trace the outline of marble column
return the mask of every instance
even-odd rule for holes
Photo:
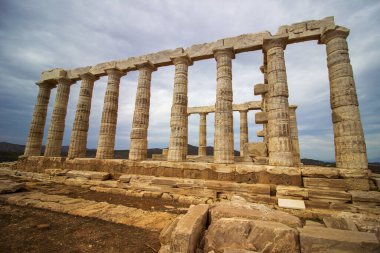
[[[97,151],[96,158],[101,159],[114,159],[114,151],[116,131],[118,110],[119,92],[120,81],[121,77],[126,74],[118,68],[112,68],[106,70],[108,77],[107,87],[104,99],[104,103],[101,121]]]
[[[41,150],[46,120],[47,111],[50,98],[51,90],[56,85],[46,82],[41,82],[36,84],[39,86],[39,90],[34,110],[33,117],[31,122],[29,134],[26,143],[25,151],[24,152],[24,156],[41,156]]]
[[[91,108],[91,103],[93,91],[94,83],[98,78],[90,73],[87,73],[80,75],[81,81],[82,79],[76,111],[75,118],[73,124],[71,135],[70,144],[68,154],[68,158],[81,158],[86,157],[87,138],[89,126],[89,119]]]
[[[170,126],[171,130],[169,145],[168,156],[168,161],[182,161],[186,160],[187,150],[188,121],[187,117],[188,95],[187,96],[188,88],[188,66],[192,64],[191,59],[186,55],[182,55],[171,60],[175,66],[175,74],[172,105],[171,112]]]
[[[65,126],[65,121],[70,90],[70,88],[73,83],[72,79],[64,78],[59,78],[58,81],[57,91],[54,106],[51,122],[49,128],[45,151],[44,156],[47,157],[61,157],[61,149]]]
[[[198,156],[206,156],[207,138],[207,122],[206,117],[207,119],[207,113],[201,113],[198,115],[200,115],[199,134],[199,141]]]
[[[296,116],[296,112],[297,106],[295,105],[290,105],[289,108],[289,119],[291,138],[292,145],[293,159],[293,165],[298,167],[301,163],[300,156],[300,151],[298,134],[298,130]]]
[[[267,66],[268,88],[268,98],[267,102],[268,120],[267,131],[268,137],[269,165],[288,166],[293,166],[293,162],[292,145],[290,135],[289,114],[288,89],[284,53],[287,41],[287,37],[283,36],[274,36],[268,39],[264,39],[263,48],[267,55]]]
[[[349,57],[348,46],[346,39],[349,34],[349,30],[343,27],[339,27],[335,29],[328,29],[321,35],[320,43],[326,44],[327,58],[327,63],[329,75],[330,87],[330,102],[332,110],[332,117],[334,133],[335,154],[336,165],[338,168],[368,170],[368,164],[365,140],[361,120],[353,72]]]
[[[240,115],[240,156],[243,157],[244,155],[244,146],[247,142],[248,144],[248,124],[247,115],[248,111],[246,110],[241,110],[243,111],[239,111]]]
[[[149,123],[150,98],[150,94],[151,80],[152,72],[156,70],[156,68],[151,62],[147,61],[136,65],[139,71],[138,83],[136,96],[135,107],[131,132],[130,138],[131,138],[129,158],[131,160],[139,161],[147,159],[147,135]]]
[[[217,64],[217,84],[215,110],[215,123],[214,146],[214,163],[234,163],[234,149],[233,116],[232,105],[233,101],[232,80],[232,59],[234,59],[235,55],[232,47],[226,47],[214,50],[214,54]]]

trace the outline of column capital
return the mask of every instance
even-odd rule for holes
[[[157,70],[157,67],[155,66],[154,65],[151,61],[147,60],[143,61],[142,61],[136,64],[135,65],[138,70],[147,69],[151,71],[152,71],[152,72]]]
[[[170,57],[170,58],[174,65],[181,64],[187,64],[189,66],[193,65],[193,61],[191,59],[188,54],[184,53],[177,55]]]
[[[330,40],[339,37],[337,38],[342,38],[346,39],[348,37],[350,30],[344,27],[338,26],[334,28],[328,28],[323,31],[320,38],[318,42],[320,44],[327,44]]]
[[[57,79],[58,84],[60,84],[69,85],[69,86],[75,83],[76,81],[66,77],[61,77]]]
[[[56,84],[52,82],[46,81],[37,81],[35,84],[41,88],[49,88],[51,89],[56,88]]]
[[[93,73],[88,72],[86,73],[80,74],[79,77],[81,80],[89,80],[94,81],[99,79],[99,77],[92,74]]]
[[[289,105],[289,109],[296,110],[298,106],[296,105]]]
[[[214,58],[217,60],[218,57],[223,56],[227,56],[231,58],[231,59],[235,59],[235,53],[233,47],[232,47],[222,46],[224,47],[220,47],[213,49]]]
[[[206,117],[208,114],[208,112],[200,112],[199,115],[202,116]]]
[[[288,35],[276,35],[266,38],[264,38],[263,43],[263,50],[266,51],[267,51],[275,47],[280,47],[283,49],[285,49],[287,44],[288,39]]]
[[[105,71],[107,75],[115,75],[119,77],[123,77],[122,76],[126,75],[126,73],[118,68],[114,67],[115,68],[110,68],[103,70]]]
[[[242,109],[237,111],[239,111],[239,113],[248,113],[249,110],[247,109]]]

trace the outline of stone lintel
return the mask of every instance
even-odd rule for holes
[[[252,101],[248,102],[240,104],[233,104],[232,108],[234,112],[235,111],[243,111],[256,110],[260,110],[261,108],[261,101]],[[187,112],[189,115],[192,114],[210,113],[214,113],[215,111],[215,106],[199,106],[197,107],[188,107]]]
[[[73,80],[80,80],[81,78],[80,76],[87,73],[93,74],[89,71],[91,70],[91,66],[85,66],[87,67],[83,67],[70,70],[67,71],[67,77]]]
[[[258,84],[254,85],[254,95],[260,95],[264,94],[268,92],[268,85],[266,84]]]
[[[58,79],[64,77],[64,79],[67,75],[67,73],[64,69],[60,68],[56,68],[50,70],[44,71],[41,73],[40,80],[37,82],[41,83],[46,81],[56,83]]]
[[[268,122],[268,113],[264,112],[259,112],[255,113],[255,123],[258,124],[267,124]]]

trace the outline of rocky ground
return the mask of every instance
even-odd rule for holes
[[[45,182],[31,181],[6,175],[0,175],[0,182],[13,183],[17,184],[21,183],[23,187],[16,193],[0,194],[0,252],[156,252],[160,249],[159,236],[159,230],[179,214],[186,212],[187,206],[176,202],[150,198],[138,198],[115,194],[96,192],[79,187]],[[130,220],[116,211],[131,212],[135,215]],[[96,212],[95,205],[102,205],[102,211]],[[17,201],[17,206],[12,204],[10,200]],[[78,215],[69,215],[76,210]],[[136,219],[143,220],[143,222],[136,222]]]

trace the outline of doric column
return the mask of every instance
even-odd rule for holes
[[[300,158],[300,151],[298,135],[298,130],[296,116],[296,112],[297,106],[295,105],[290,105],[289,108],[289,113],[291,140],[292,144],[293,160],[293,165],[298,167],[301,163]]]
[[[349,56],[347,43],[346,39],[349,34],[349,30],[343,27],[339,27],[335,29],[328,29],[322,33],[320,42],[326,44],[327,58],[327,62],[330,84],[330,102],[332,110],[332,117],[334,132],[335,154],[336,165],[338,168],[366,170],[368,165],[365,140],[360,115],[354,78]]]
[[[98,78],[90,73],[85,74],[79,75],[82,81],[77,105],[75,117],[71,134],[70,144],[68,154],[68,158],[81,158],[86,157],[87,138],[89,126],[89,119],[91,108],[91,103],[93,91],[94,83]]]
[[[46,123],[46,118],[49,101],[51,92],[51,89],[55,87],[55,85],[50,83],[44,82],[40,82],[42,83],[37,83],[39,90],[30,127],[29,135],[28,136],[24,153],[24,156],[40,156],[45,125]]]
[[[214,54],[217,64],[217,84],[215,110],[215,124],[214,147],[214,163],[234,163],[234,147],[233,118],[232,103],[233,99],[232,82],[232,60],[235,57],[234,52],[232,47],[227,47],[214,50]]]
[[[239,111],[240,115],[240,156],[243,157],[244,155],[244,146],[247,142],[248,144],[248,124],[247,115],[248,111],[246,110],[242,110],[244,111]]]
[[[147,158],[147,134],[149,122],[150,96],[151,78],[152,72],[156,70],[156,68],[151,62],[147,61],[136,65],[139,71],[139,74],[137,90],[133,120],[130,138],[131,138],[130,150],[129,157],[130,160],[143,160]]]
[[[207,138],[207,123],[206,121],[207,113],[200,113],[199,134],[199,143],[198,156],[206,156]]]
[[[104,103],[101,122],[96,158],[101,159],[114,159],[114,151],[116,131],[118,108],[120,78],[126,74],[116,67],[111,69],[107,69],[106,72],[108,76],[108,81],[105,95],[104,99]]]
[[[268,123],[267,127],[268,139],[269,165],[292,166],[293,162],[292,145],[290,135],[289,116],[288,89],[284,53],[287,41],[287,37],[281,36],[273,36],[272,38],[264,39],[263,48],[267,55],[268,96],[267,105],[266,103],[268,114]]]
[[[64,132],[65,126],[65,120],[67,111],[67,107],[69,96],[71,84],[73,84],[73,81],[67,78],[58,78],[58,85],[57,90],[51,122],[49,128],[46,146],[44,156],[49,157],[57,157],[61,156],[61,149]]]
[[[170,124],[171,130],[169,145],[168,156],[168,161],[182,161],[186,160],[187,150],[187,143],[188,127],[187,112],[188,98],[187,94],[188,74],[188,66],[192,64],[191,59],[186,55],[182,55],[178,57],[172,58],[173,63],[175,66],[175,74],[173,95],[173,99],[172,103]]]

